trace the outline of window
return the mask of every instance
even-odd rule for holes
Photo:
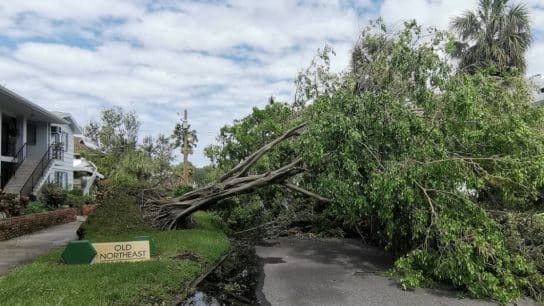
[[[51,133],[52,143],[57,143],[61,142],[61,131],[62,133],[61,127],[57,126],[52,126],[51,129]]]
[[[55,176],[54,183],[63,188],[67,188],[68,183],[67,181],[67,177],[68,177],[66,172],[58,171],[55,172]]]
[[[27,127],[27,144],[30,145],[36,145],[37,139],[37,128],[35,124],[28,124]]]

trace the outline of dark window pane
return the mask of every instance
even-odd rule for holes
[[[27,127],[27,144],[30,145],[36,145],[37,139],[37,128],[35,124],[28,124]]]

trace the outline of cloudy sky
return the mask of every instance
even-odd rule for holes
[[[308,65],[318,49],[328,43],[338,53],[332,64],[337,71],[347,66],[350,49],[359,31],[369,20],[382,16],[390,25],[399,25],[402,20],[414,18],[423,24],[446,28],[451,17],[476,6],[476,0],[347,0],[299,1],[277,0],[264,1],[243,0],[191,1],[157,0],[0,0],[0,84],[49,109],[71,112],[82,125],[99,115],[101,109],[114,106],[136,111],[142,122],[142,134],[169,134],[183,109],[188,109],[191,125],[198,131],[200,142],[191,160],[198,165],[208,164],[201,150],[213,141],[220,127],[250,112],[252,107],[265,105],[268,97],[273,96],[288,101],[293,97],[293,79],[298,71]],[[526,0],[525,4],[531,8],[535,41],[528,54],[529,74],[544,73],[544,0]]]

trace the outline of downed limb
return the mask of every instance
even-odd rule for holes
[[[289,189],[301,193],[305,195],[313,198],[320,202],[326,203],[330,203],[330,200],[319,195],[304,189],[298,186],[288,182],[286,182],[282,184]]]
[[[163,229],[174,229],[183,225],[185,219],[198,210],[205,209],[221,200],[228,198],[232,196],[250,193],[257,189],[271,185],[282,185],[292,190],[326,203],[331,202],[325,198],[286,181],[288,179],[307,170],[303,166],[303,161],[301,157],[296,158],[289,163],[275,170],[260,174],[252,175],[247,175],[248,170],[265,154],[281,142],[294,136],[299,135],[301,130],[307,124],[302,124],[289,130],[273,141],[260,148],[239,164],[220,178],[215,182],[199,189],[187,193],[181,196],[171,199],[152,199],[146,203],[145,208],[152,220],[154,226]]]

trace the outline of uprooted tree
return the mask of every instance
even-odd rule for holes
[[[221,130],[223,143],[212,150],[215,161],[226,173],[217,182],[174,199],[161,199],[150,202],[158,227],[175,228],[195,210],[209,207],[231,196],[262,190],[267,186],[283,186],[307,193],[315,198],[330,202],[323,215],[366,234],[367,240],[399,255],[393,273],[400,278],[404,287],[432,286],[435,282],[448,283],[474,297],[486,297],[505,303],[527,294],[543,302],[544,270],[536,239],[524,234],[544,231],[543,197],[544,183],[544,110],[532,103],[530,91],[522,75],[514,73],[499,77],[491,68],[468,75],[457,72],[445,56],[454,50],[454,42],[447,33],[423,30],[414,23],[407,23],[405,29],[397,33],[387,33],[385,25],[378,23],[363,32],[353,51],[351,68],[348,73],[330,76],[330,71],[318,65],[313,76],[299,79],[306,87],[297,92],[304,97],[293,108],[294,117],[274,102],[263,111],[257,110],[230,128]],[[521,212],[530,215],[532,227],[529,231],[520,230],[523,224],[510,225],[512,218],[497,217]],[[281,122],[283,128],[276,128],[274,121],[262,117],[285,113],[277,118],[292,118]],[[272,133],[277,137],[257,146],[255,139],[270,137]],[[282,147],[286,139],[293,139],[294,147]],[[258,165],[267,158],[266,168]],[[313,103],[300,103],[308,97]],[[307,122],[303,127],[294,122]]]
[[[329,202],[329,200],[314,193],[289,182],[288,179],[300,173],[305,171],[302,158],[298,157],[292,161],[278,169],[255,175],[247,175],[250,168],[262,157],[277,145],[282,142],[294,136],[298,136],[306,124],[301,124],[289,130],[278,138],[262,147],[222,176],[216,181],[206,186],[172,199],[163,200],[159,199],[149,200],[147,204],[147,210],[152,212],[153,218],[153,224],[157,227],[164,229],[172,229],[177,228],[183,225],[186,218],[190,216],[194,211],[205,209],[209,206],[229,197],[253,192],[257,189],[275,184],[280,185],[318,200],[322,202]]]

